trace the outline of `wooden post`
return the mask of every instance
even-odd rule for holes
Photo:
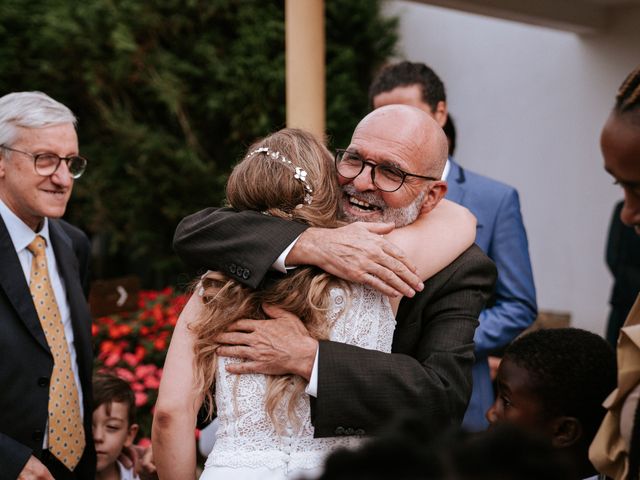
[[[313,133],[320,139],[325,139],[325,55],[324,8],[324,0],[285,0],[286,61],[286,123],[288,127],[301,128]]]

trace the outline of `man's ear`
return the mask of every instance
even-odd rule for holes
[[[422,205],[421,212],[426,213],[432,210],[442,198],[444,198],[446,194],[448,186],[446,181],[435,181],[429,188]]]
[[[442,128],[446,123],[448,116],[448,112],[447,105],[445,101],[439,101],[436,106],[434,110],[433,117]]]
[[[126,447],[127,447],[131,446],[137,434],[139,429],[139,425],[134,423],[134,424],[130,425],[124,445]]]
[[[569,416],[560,416],[553,421],[551,426],[552,440],[552,445],[556,448],[567,448],[572,446],[578,442],[583,436],[583,429],[581,423],[577,418]]]

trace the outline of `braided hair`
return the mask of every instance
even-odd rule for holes
[[[629,74],[621,85],[618,91],[614,108],[614,112],[619,115],[629,116],[636,124],[636,122],[640,123],[640,64]]]

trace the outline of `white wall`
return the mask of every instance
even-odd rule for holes
[[[456,159],[465,167],[513,185],[520,193],[523,215],[528,234],[540,309],[571,312],[572,325],[604,334],[612,278],[604,262],[606,234],[613,206],[623,195],[603,169],[599,145],[600,130],[612,106],[618,86],[640,60],[640,8],[627,9],[616,14],[607,33],[588,37],[404,1],[392,1],[387,10],[401,17],[401,58],[426,63],[436,71],[446,84],[449,107],[457,126]]]

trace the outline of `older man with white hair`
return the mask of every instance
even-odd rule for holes
[[[3,388],[0,397],[0,478],[51,479],[87,479],[95,477],[95,458],[91,428],[91,383],[92,365],[91,318],[86,299],[88,282],[89,241],[82,231],[62,220],[75,180],[83,174],[88,161],[79,155],[75,116],[67,107],[41,92],[16,92],[0,97],[0,384]]]

